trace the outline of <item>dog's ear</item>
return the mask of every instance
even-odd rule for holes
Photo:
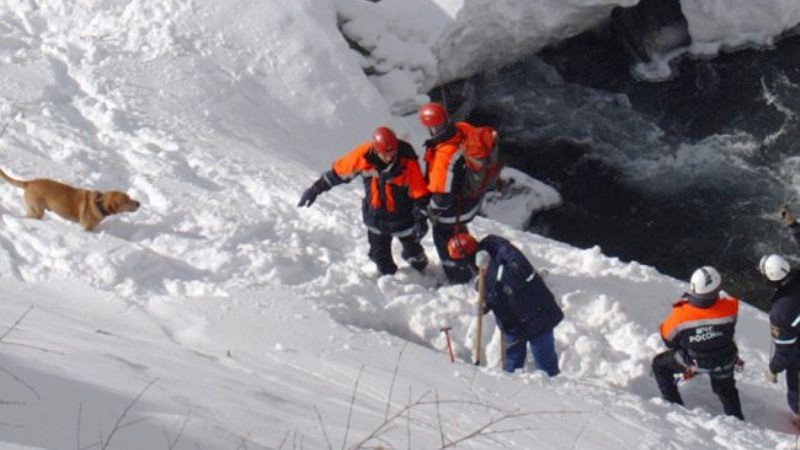
[[[105,210],[110,214],[115,214],[118,212],[121,205],[118,197],[114,191],[102,192],[102,203]]]

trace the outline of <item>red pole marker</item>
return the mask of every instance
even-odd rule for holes
[[[449,358],[451,363],[455,362],[454,358],[454,354],[452,348],[451,341],[449,336],[449,332],[452,328],[449,326],[444,326],[440,328],[440,331],[444,333],[446,340],[447,347]]]

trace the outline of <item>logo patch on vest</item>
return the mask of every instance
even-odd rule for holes
[[[772,325],[771,328],[771,334],[773,338],[778,338],[780,335],[780,330],[778,326]]]
[[[722,331],[715,330],[713,326],[706,326],[702,327],[695,328],[695,334],[689,337],[689,343],[702,342],[717,338],[724,335]]]

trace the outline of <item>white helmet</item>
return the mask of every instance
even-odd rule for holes
[[[759,264],[759,270],[769,281],[778,282],[784,280],[790,272],[791,268],[790,264],[782,257],[776,254],[770,254],[762,257]]]
[[[716,298],[721,286],[721,277],[718,271],[714,268],[710,266],[703,266],[695,271],[692,276],[690,282],[690,293],[698,297],[705,298]]]

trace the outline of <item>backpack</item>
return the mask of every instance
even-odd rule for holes
[[[456,125],[463,138],[459,146],[462,151],[465,164],[465,178],[462,188],[462,195],[473,199],[481,197],[495,182],[499,175],[502,166],[499,161],[498,139],[497,132],[491,127],[475,127],[459,121]]]

